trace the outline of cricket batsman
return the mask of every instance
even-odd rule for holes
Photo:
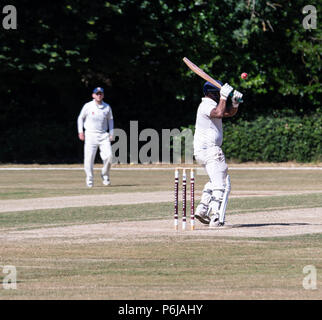
[[[205,224],[209,224],[211,228],[224,226],[226,207],[230,190],[230,178],[227,172],[228,168],[226,163],[224,154],[221,148],[223,137],[222,117],[233,117],[237,112],[243,94],[234,89],[227,83],[223,85],[220,81],[215,80],[222,85],[221,90],[209,82],[204,83],[203,90],[204,96],[198,108],[196,119],[194,139],[194,154],[196,161],[204,167],[209,177],[209,180],[204,187],[200,202],[196,209],[195,216],[199,221]],[[233,93],[231,106],[227,104],[227,100],[231,92]]]
[[[109,173],[112,162],[112,154],[111,141],[113,141],[113,137],[114,123],[112,111],[110,105],[104,102],[104,88],[98,87],[93,90],[92,96],[93,100],[84,105],[78,117],[77,123],[79,140],[84,141],[84,168],[86,175],[86,183],[87,187],[92,188],[93,186],[93,170],[96,153],[98,148],[100,149],[100,156],[103,162],[103,166],[101,173],[102,183],[107,186],[110,185]]]

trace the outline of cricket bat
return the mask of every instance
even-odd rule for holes
[[[187,58],[185,57],[184,56],[183,60],[188,67],[195,73],[205,80],[208,81],[218,88],[220,89],[221,87],[221,85],[215,80],[206,73],[192,62]]]
[[[221,84],[211,77],[201,69],[188,59],[189,58],[184,57],[183,60],[188,67],[195,73],[205,80],[211,83],[218,88],[221,89]],[[240,103],[244,101],[241,98],[239,101]],[[231,91],[230,96],[234,95],[233,94]]]

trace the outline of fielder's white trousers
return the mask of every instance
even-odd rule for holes
[[[196,161],[204,167],[209,177],[208,188],[214,190],[223,190],[225,189],[227,173],[228,171],[228,167],[225,161],[225,157],[222,149],[218,146],[214,146],[209,148],[201,150],[195,153],[195,157]],[[211,183],[211,188],[210,186]]]
[[[87,183],[93,183],[93,171],[95,158],[98,147],[100,151],[100,156],[103,162],[103,167],[101,171],[102,176],[108,176],[112,161],[112,150],[111,143],[109,139],[109,133],[97,133],[85,132],[84,155],[84,168],[86,175],[86,179]]]

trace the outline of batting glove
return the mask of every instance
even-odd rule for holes
[[[234,90],[232,99],[232,103],[233,107],[237,108],[239,104],[243,102],[242,100],[243,94],[236,90]]]
[[[232,87],[227,83],[225,84],[221,87],[220,94],[220,98],[226,100],[227,100],[227,98],[232,91],[233,89],[233,87]]]

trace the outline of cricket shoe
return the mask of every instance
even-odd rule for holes
[[[93,179],[91,178],[86,177],[86,185],[88,188],[92,188],[93,186]]]
[[[202,203],[200,203],[197,207],[195,214],[195,218],[198,219],[201,223],[209,225],[208,224],[210,223],[210,219],[208,215],[207,216],[208,207]]]
[[[224,223],[220,223],[219,220],[219,215],[217,212],[215,215],[214,213],[211,217],[209,225],[209,228],[215,228],[220,227],[224,225]]]
[[[111,183],[108,176],[106,174],[105,176],[101,175],[103,185],[107,186],[111,184]]]
[[[86,184],[88,188],[92,188],[93,187],[93,183],[91,182],[87,182]]]

